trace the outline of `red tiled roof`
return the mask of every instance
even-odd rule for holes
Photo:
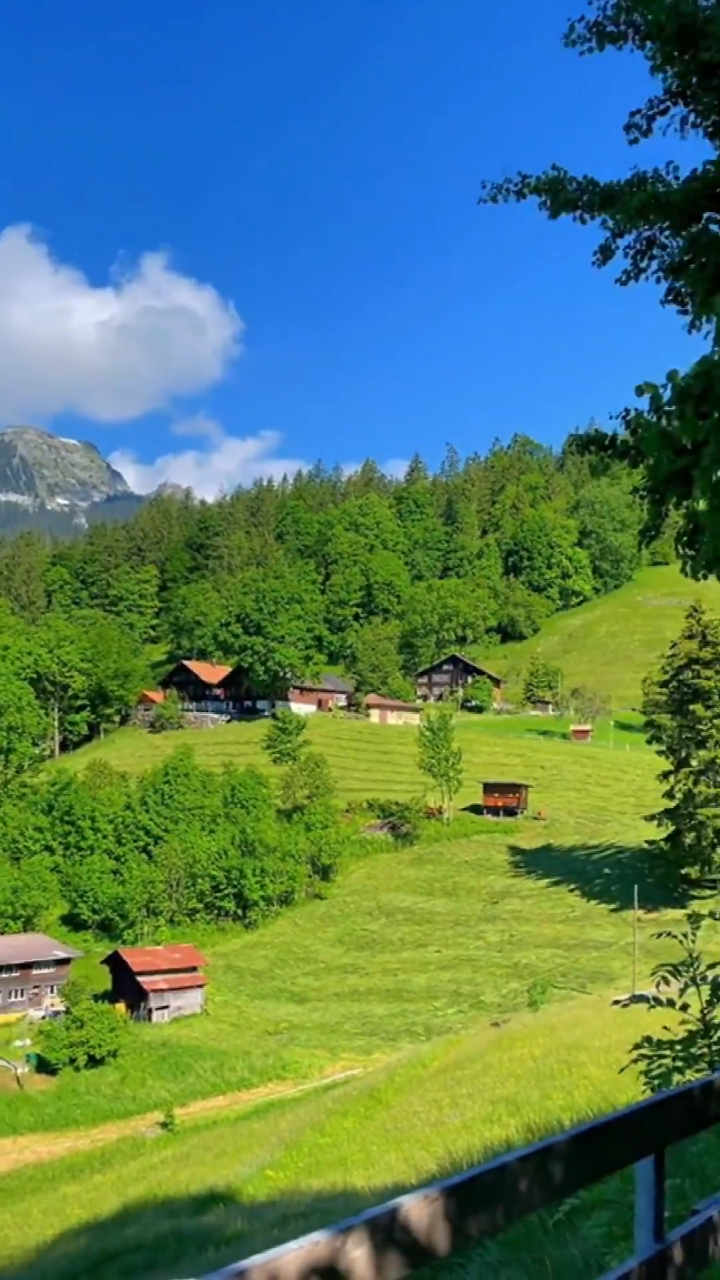
[[[136,975],[143,974],[171,973],[175,971],[201,967],[207,964],[206,959],[192,943],[150,947],[136,947],[120,948],[117,953],[121,956]]]
[[[164,692],[160,690],[143,690],[139,697],[138,702],[148,701],[155,704],[163,702],[165,698]]]
[[[208,662],[191,660],[183,660],[181,664],[186,667],[204,683],[214,686],[218,685],[230,672],[232,668],[225,665],[216,665]]]
[[[139,979],[140,986],[147,992],[193,989],[207,985],[207,979],[203,974],[195,973],[188,974],[174,974],[163,977],[143,978]]]

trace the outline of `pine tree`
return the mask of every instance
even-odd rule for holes
[[[699,602],[689,607],[681,633],[671,645],[656,676],[645,680],[643,695],[643,710],[648,738],[668,764],[660,776],[665,807],[649,817],[666,833],[654,845],[663,858],[666,872],[674,879],[691,872],[707,875],[720,869],[720,621],[708,615]]]

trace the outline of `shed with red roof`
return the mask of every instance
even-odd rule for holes
[[[102,960],[110,972],[113,1002],[124,1005],[132,1018],[156,1022],[170,1021],[174,1018],[202,1012],[205,1007],[205,991],[207,979],[200,971],[208,962],[193,944],[169,944],[160,946],[118,948]]]

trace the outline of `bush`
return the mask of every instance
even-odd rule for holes
[[[179,698],[175,690],[170,690],[162,701],[155,707],[149,727],[151,732],[156,733],[181,730],[184,726],[184,718]]]
[[[46,1069],[55,1074],[67,1069],[78,1071],[98,1067],[115,1058],[121,1050],[125,1028],[112,1006],[97,1000],[89,993],[73,987],[69,984],[65,992],[67,1011],[63,1017],[43,1022],[40,1027],[39,1035],[41,1058]]]
[[[307,728],[307,721],[305,717],[285,708],[274,710],[262,745],[272,761],[278,765],[293,765],[299,760],[303,749],[303,738]]]
[[[419,838],[423,816],[423,806],[419,800],[404,801],[381,799],[370,799],[366,806],[370,813],[385,824],[389,835],[399,844],[414,844]]]
[[[479,713],[486,713],[493,707],[494,693],[492,683],[485,677],[478,677],[465,686],[462,692],[461,704],[464,709]]]

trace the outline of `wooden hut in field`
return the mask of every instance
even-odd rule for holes
[[[483,813],[488,816],[505,817],[516,817],[528,812],[530,784],[524,782],[510,781],[488,781],[482,783],[482,805]]]
[[[571,725],[569,732],[571,741],[578,743],[588,743],[592,740],[593,732],[593,726],[588,724],[582,725]]]

